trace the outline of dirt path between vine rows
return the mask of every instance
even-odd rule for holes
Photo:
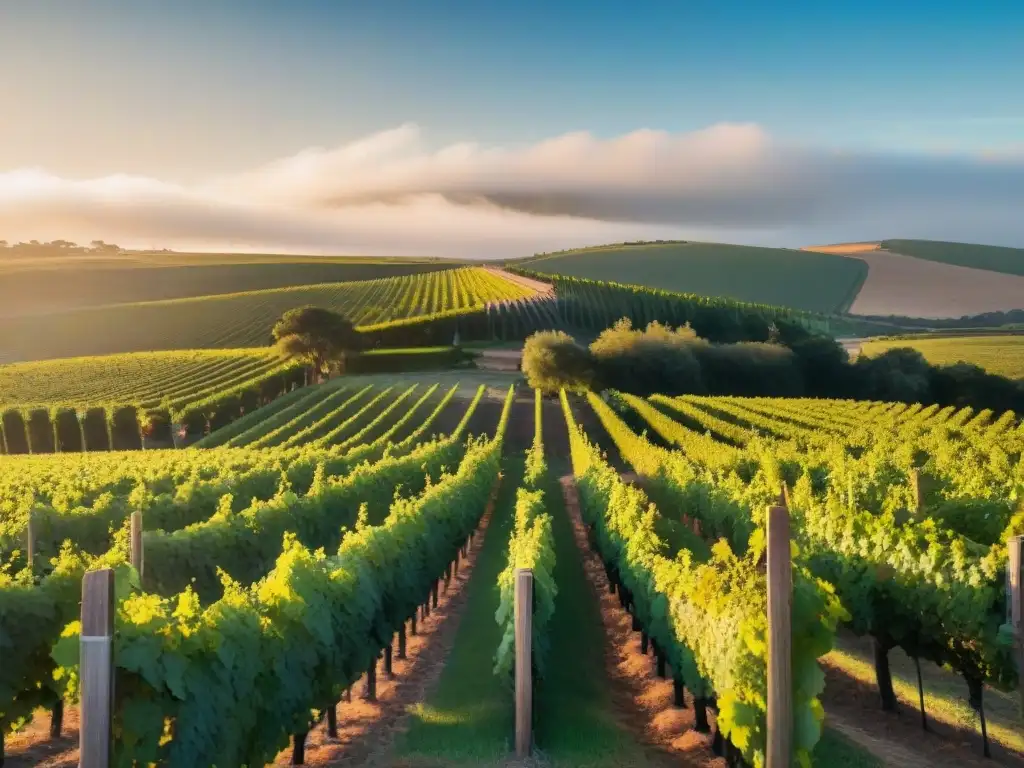
[[[619,605],[617,597],[609,593],[604,569],[599,557],[589,546],[585,527],[580,515],[575,482],[571,475],[560,479],[576,542],[582,556],[587,578],[598,599],[604,627],[606,674],[612,685],[613,697],[621,722],[633,732],[641,743],[646,743],[665,756],[666,764],[708,768],[725,768],[725,760],[714,755],[711,749],[712,737],[693,730],[695,725],[692,695],[686,693],[686,708],[676,708],[673,703],[674,696],[672,678],[658,679],[653,654],[641,654],[639,634],[632,632],[632,617]],[[708,710],[709,721],[714,725],[714,713]]]
[[[450,583],[447,593],[441,591],[437,608],[418,622],[416,637],[407,634],[407,660],[393,659],[393,679],[387,680],[381,674],[383,667],[378,663],[377,702],[362,701],[361,695],[365,687],[365,676],[351,688],[351,701],[342,701],[337,708],[337,741],[327,738],[326,724],[322,723],[309,733],[306,741],[305,764],[312,766],[381,766],[394,764],[389,757],[396,737],[406,728],[411,706],[426,699],[427,693],[436,683],[453,644],[466,600],[466,585],[471,577],[487,531],[497,490],[496,486],[466,560],[460,562],[459,573]],[[292,751],[288,749],[279,754],[274,765],[290,765]]]
[[[929,731],[922,730],[919,712],[915,703],[900,701],[899,713],[889,713],[881,711],[877,687],[852,678],[825,662],[826,688],[821,698],[826,714],[826,723],[887,764],[901,768],[968,768],[997,765],[1024,766],[1024,759],[991,739],[992,758],[983,758],[980,735],[929,719]]]

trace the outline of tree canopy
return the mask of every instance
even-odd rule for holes
[[[353,323],[342,314],[321,307],[307,306],[290,310],[284,313],[273,329],[273,337],[279,351],[285,358],[299,360],[311,366],[320,374],[328,373],[332,362],[339,362],[343,368],[348,355],[361,349],[361,338]]]
[[[577,344],[571,336],[560,331],[545,331],[535,333],[527,339],[523,349],[522,370],[532,387],[548,393],[558,392],[562,388],[573,390],[587,390],[594,384],[595,368],[593,357],[587,349]]]

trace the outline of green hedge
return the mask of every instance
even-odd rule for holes
[[[134,450],[141,449],[142,445],[138,409],[133,405],[114,406],[109,415],[111,446],[113,450]]]
[[[24,416],[20,410],[13,408],[9,408],[2,414],[2,424],[5,450],[7,454],[24,454],[29,453],[29,446],[26,426]]]
[[[29,412],[27,426],[29,441],[29,447],[32,453],[36,454],[43,453],[51,453],[55,452],[54,433],[48,408],[34,408]]]
[[[82,423],[82,427],[85,443],[86,451],[110,451],[110,433],[106,407],[92,407],[87,409]]]
[[[82,427],[79,421],[77,413],[73,408],[64,406],[54,408],[51,416],[52,420],[56,447],[58,452],[81,452],[83,448],[83,436]]]
[[[169,413],[165,410],[152,410],[145,413],[141,421],[142,448],[160,448],[173,446],[172,431]]]

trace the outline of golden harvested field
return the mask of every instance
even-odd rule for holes
[[[990,372],[1016,379],[1024,379],[1024,336],[995,335],[991,336],[893,339],[885,339],[863,342],[860,353],[870,356],[880,354],[889,349],[900,347],[912,347],[921,351],[929,362],[936,364],[949,364],[963,361],[977,364]]]
[[[823,253],[838,254],[844,255],[847,254],[868,252],[880,249],[882,243],[876,242],[860,242],[856,243],[848,243],[828,245],[821,245],[805,246],[800,250]]]
[[[1024,277],[925,260],[881,250],[860,253],[850,256],[869,264],[868,276],[849,310],[854,314],[884,316],[892,315],[931,318],[952,318],[989,312],[1024,308]]]

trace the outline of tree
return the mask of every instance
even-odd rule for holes
[[[361,348],[361,338],[351,321],[343,315],[323,308],[307,306],[286,311],[273,329],[273,336],[279,351],[285,358],[299,360],[311,366],[319,374],[329,373],[331,363],[336,361],[343,372],[347,356]]]
[[[572,337],[561,331],[536,332],[526,340],[523,351],[521,367],[531,387],[547,393],[557,392],[563,388],[577,391],[589,389],[592,385],[595,377],[594,361],[589,351],[575,342]]]
[[[704,389],[700,367],[695,355],[698,348],[707,346],[707,342],[698,338],[692,328],[687,325],[674,329],[656,322],[649,323],[645,330],[634,329],[629,318],[623,318],[601,333],[589,348],[598,367],[601,386],[641,395],[657,392],[665,394],[703,393]]]
[[[908,347],[891,349],[875,357],[859,356],[852,367],[859,389],[859,396],[865,399],[926,403],[931,401],[931,377],[932,369],[920,351]]]

